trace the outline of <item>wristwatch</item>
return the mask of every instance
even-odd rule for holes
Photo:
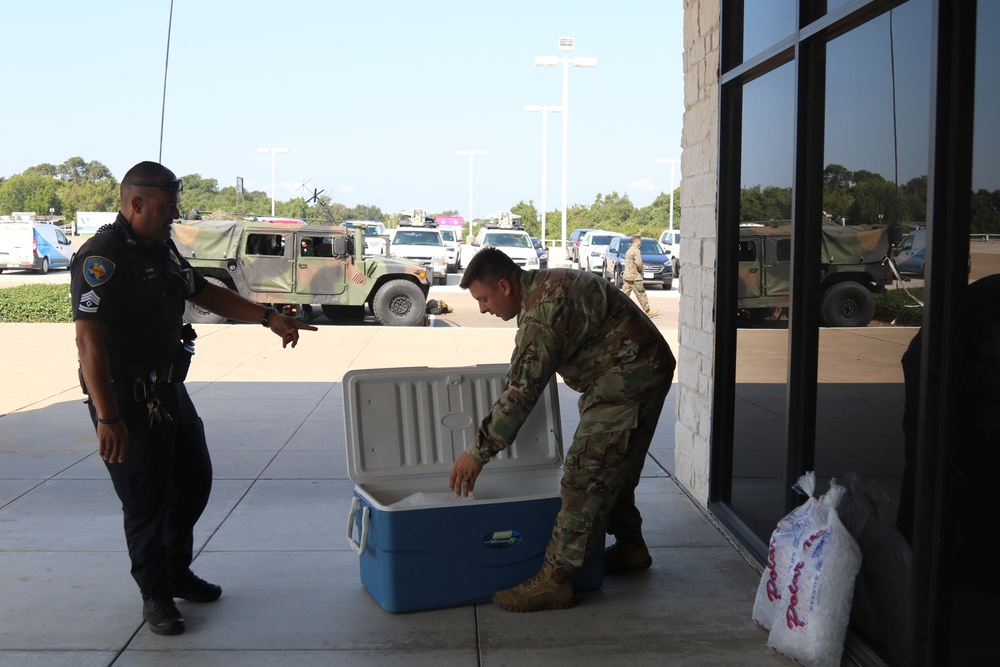
[[[262,318],[261,323],[265,328],[269,328],[269,319],[271,314],[276,312],[275,308],[269,306],[265,308]]]

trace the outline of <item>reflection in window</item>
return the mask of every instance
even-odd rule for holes
[[[787,301],[787,291],[776,301],[770,300],[767,251],[761,244],[762,223],[742,226],[739,244],[738,299],[740,316],[755,314],[737,332],[732,484],[731,507],[765,544],[776,523],[785,513],[785,465],[786,443],[785,408],[787,387],[788,349],[787,328],[776,328],[774,316]],[[740,221],[786,219],[790,214],[793,150],[794,67],[788,64],[748,83],[743,88],[741,191]]]
[[[877,321],[866,328],[823,328],[819,331],[815,459],[819,493],[833,477],[849,489],[839,509],[842,521],[858,542],[863,556],[852,611],[852,626],[887,662],[910,664],[912,610],[909,593],[911,551],[908,543],[896,526],[904,475],[904,405],[907,401],[901,360],[918,329]],[[887,252],[889,239],[899,244],[901,231],[925,225],[930,99],[930,2],[913,0],[830,42],[827,51],[826,131],[824,154],[824,208],[828,219],[817,223],[845,233],[839,241],[824,233],[824,253],[834,253],[825,244],[846,241],[870,249],[873,263]],[[888,282],[885,298],[898,292],[900,309],[911,302],[902,289],[917,293],[918,285]]]
[[[983,567],[982,552],[985,536],[992,535],[1000,510],[997,489],[1000,484],[1000,254],[996,254],[996,241],[987,243],[985,235],[1000,235],[1000,126],[996,121],[996,110],[1000,100],[1000,42],[995,38],[1000,28],[1000,2],[978,2],[977,13],[976,72],[974,119],[970,256],[970,283],[962,326],[967,338],[959,343],[963,394],[951,408],[960,411],[955,423],[965,424],[967,430],[950,438],[947,446],[955,452],[959,470],[956,539],[959,549],[951,617],[960,619],[952,625],[950,664],[993,664],[1000,651],[996,622],[1000,599],[1000,576],[994,566]]]

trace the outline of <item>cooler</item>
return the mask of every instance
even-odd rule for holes
[[[473,443],[481,422],[501,393],[507,370],[506,364],[468,367],[361,370],[348,372],[343,378],[348,473],[355,484],[346,537],[359,558],[361,582],[383,609],[396,613],[489,602],[494,592],[515,586],[539,571],[560,505],[562,441],[556,380],[549,384],[512,445],[484,467],[471,499],[456,500],[446,493],[454,461]],[[582,568],[575,572],[571,581],[576,591],[597,590],[603,583],[604,545],[601,539]],[[430,494],[430,503],[415,507],[393,505],[418,494]]]

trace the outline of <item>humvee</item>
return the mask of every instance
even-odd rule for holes
[[[182,255],[210,281],[233,290],[254,302],[273,305],[280,310],[295,312],[308,320],[313,304],[320,305],[325,316],[334,321],[363,319],[366,304],[380,324],[392,326],[413,326],[423,321],[430,284],[424,267],[400,259],[372,256],[355,257],[355,248],[364,248],[363,229],[262,221],[207,220],[179,222],[172,225],[172,237]],[[185,315],[187,321],[194,323],[220,323],[223,319],[188,302]]]
[[[888,227],[866,228],[824,224],[822,236],[821,293],[820,314],[823,325],[833,327],[864,327],[871,322],[875,310],[874,294],[885,292],[885,286],[894,279]],[[780,310],[789,306],[791,263],[791,229],[748,226],[740,229],[738,305],[743,319],[772,318]]]

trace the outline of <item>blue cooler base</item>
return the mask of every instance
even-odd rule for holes
[[[561,500],[555,497],[502,501],[457,503],[451,506],[403,509],[379,508],[367,495],[356,488],[354,494],[359,507],[352,520],[354,536],[366,533],[360,559],[360,581],[382,608],[393,613],[417,611],[489,602],[495,592],[513,587],[534,575],[541,567]],[[581,569],[575,572],[571,580],[575,591],[597,590],[603,584],[604,540],[600,540]],[[364,524],[364,508],[368,508],[366,532]]]

